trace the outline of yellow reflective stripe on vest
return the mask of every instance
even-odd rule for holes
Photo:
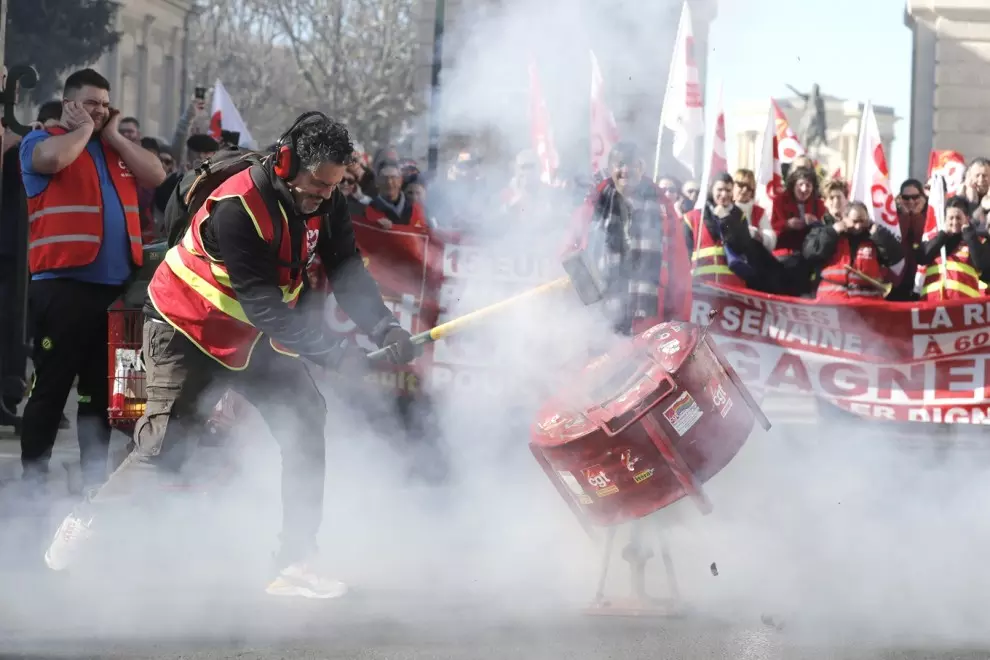
[[[948,260],[944,264],[947,270],[963,273],[971,276],[975,279],[979,279],[979,273],[973,266],[958,261]],[[941,265],[936,264],[926,268],[925,273],[926,276],[936,276],[940,274],[941,270]]]
[[[288,303],[297,299],[302,291],[303,285],[303,281],[302,281],[294,288],[292,288],[288,285],[279,287],[283,293],[283,302]]]
[[[197,293],[215,308],[231,317],[248,325],[252,325],[245,315],[242,307],[237,300],[225,294],[184,264],[178,252],[179,247],[173,247],[166,253],[164,261],[176,276],[188,285]]]
[[[193,230],[193,225],[191,224],[187,229],[183,236],[181,243],[184,248],[191,254],[195,256],[206,256],[200,254],[195,245],[192,234]]]
[[[233,289],[228,273],[217,263],[211,263],[210,266],[211,271],[218,284],[229,289]],[[292,302],[298,298],[303,287],[303,283],[301,280],[298,285],[293,288],[289,285],[280,285],[279,288],[282,293],[282,303],[288,303]]]
[[[693,261],[697,261],[704,258],[719,257],[724,257],[725,255],[724,247],[720,245],[699,249],[694,252]]]
[[[969,297],[976,298],[982,295],[979,290],[973,288],[956,280],[946,279],[932,282],[924,287],[922,293],[925,295],[941,290],[943,283],[945,288],[962,293]]]
[[[710,265],[694,268],[692,271],[692,276],[697,277],[697,276],[714,274],[717,275],[727,275],[732,276],[734,274],[728,266],[724,265]]]

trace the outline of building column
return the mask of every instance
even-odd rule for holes
[[[140,41],[137,45],[137,54],[138,58],[137,73],[137,109],[136,116],[142,127],[148,122],[147,112],[149,89],[149,48],[151,32],[151,27],[156,17],[146,13],[142,22],[140,33]]]
[[[985,129],[985,108],[972,100],[975,89],[985,89],[987,85],[985,72],[990,62],[990,4],[968,0],[908,0],[905,21],[914,33],[912,75],[912,105],[910,135],[910,175],[920,178],[926,177],[929,154],[932,149],[960,151],[968,160],[990,152],[990,138]]]

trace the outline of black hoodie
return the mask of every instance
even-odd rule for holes
[[[204,248],[211,256],[223,262],[229,275],[231,285],[246,316],[254,327],[292,351],[320,363],[339,342],[341,337],[331,332],[325,323],[314,322],[313,315],[289,308],[283,301],[277,278],[278,260],[272,245],[259,236],[251,219],[239,199],[224,199],[215,204],[203,231]],[[306,244],[306,219],[316,215],[324,216],[315,252],[323,263],[335,296],[341,307],[363,332],[379,343],[387,330],[397,324],[383,302],[377,285],[364,266],[356,243],[345,197],[337,190],[312,214],[304,216],[295,212],[295,205],[289,189],[279,177],[275,176],[270,165],[257,166],[268,184],[261,194],[275,196],[288,214],[289,233],[280,240],[291,240],[293,262],[303,264],[308,255],[302,254]]]

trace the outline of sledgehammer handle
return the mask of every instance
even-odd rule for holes
[[[531,298],[554,290],[568,288],[571,281],[567,275],[558,279],[483,308],[446,322],[431,329],[411,336],[412,343],[418,345],[437,341],[460,330],[471,323],[486,317],[522,300]],[[368,354],[368,358],[373,360],[383,358],[388,354],[386,348],[382,348]]]

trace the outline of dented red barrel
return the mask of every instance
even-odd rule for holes
[[[582,521],[605,526],[641,518],[687,496],[693,497],[705,513],[711,508],[701,486],[728,464],[746,441],[757,419],[767,429],[770,425],[730,366],[721,358],[714,343],[697,324],[662,323],[629,340],[622,347],[590,362],[566,390],[543,406],[531,431],[530,449],[555,486]]]

